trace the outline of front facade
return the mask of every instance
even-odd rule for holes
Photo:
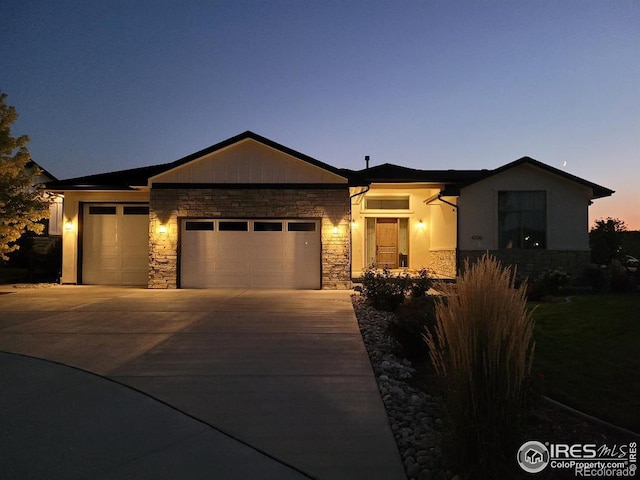
[[[335,168],[248,131],[244,133],[172,163],[48,183],[48,190],[64,195],[63,262],[61,282],[72,284],[144,285],[150,288],[257,288],[344,289],[368,267],[413,271],[426,267],[442,278],[454,278],[465,258],[474,258],[488,250],[530,274],[545,268],[583,269],[588,261],[588,204],[594,199],[614,192],[526,158],[492,171],[415,170],[388,164],[356,171]]]

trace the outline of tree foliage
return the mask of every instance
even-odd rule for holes
[[[27,231],[42,233],[44,225],[41,221],[49,216],[49,202],[42,191],[33,186],[34,178],[39,172],[37,168],[33,168],[30,154],[26,146],[29,140],[28,136],[24,135],[14,138],[11,133],[11,126],[18,117],[15,108],[6,104],[6,93],[0,93],[0,259],[7,261],[7,254],[20,248],[15,242]]]
[[[596,220],[595,225],[590,232],[590,242],[592,262],[601,265],[608,265],[612,259],[616,258],[620,252],[622,244],[621,233],[627,231],[626,223],[620,219],[608,217],[609,218]]]

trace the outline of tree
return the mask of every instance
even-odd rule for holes
[[[609,217],[606,219],[600,219],[595,221],[595,225],[590,232],[590,242],[592,262],[601,265],[608,265],[612,259],[616,258],[620,252],[622,244],[621,232],[628,231],[625,222],[619,219]]]
[[[27,167],[31,162],[31,157],[26,145],[30,139],[25,134],[15,139],[11,133],[11,126],[18,117],[14,107],[6,104],[6,93],[0,93],[0,259],[6,261],[9,253],[18,249],[17,240],[27,232],[42,233],[44,225],[41,221],[49,216],[49,202],[42,191],[34,187],[33,183],[38,171]]]

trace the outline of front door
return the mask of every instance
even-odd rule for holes
[[[398,268],[398,218],[378,218],[376,221],[376,261],[378,268]]]

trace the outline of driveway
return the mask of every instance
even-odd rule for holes
[[[351,478],[383,479],[406,478],[350,302],[349,291],[236,290],[152,290],[111,287],[57,286],[43,289],[10,289],[13,293],[0,296],[0,351],[24,354],[84,369],[137,389],[298,470],[318,479]]]

